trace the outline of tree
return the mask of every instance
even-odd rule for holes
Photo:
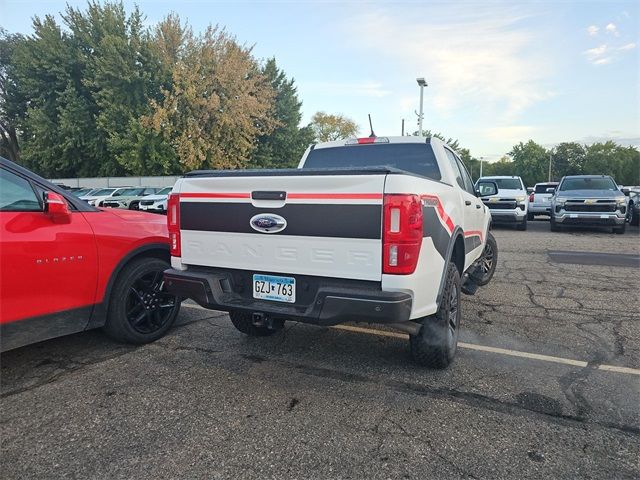
[[[531,140],[526,143],[521,142],[513,147],[509,154],[513,160],[514,175],[521,176],[525,185],[533,185],[537,182],[545,180],[548,175],[549,153],[545,148]]]
[[[313,132],[314,137],[316,141],[321,142],[332,141],[355,136],[358,132],[359,128],[355,122],[348,118],[342,115],[334,115],[319,111],[313,115],[310,126]]]
[[[575,174],[581,174],[584,169],[585,153],[585,148],[577,142],[564,142],[557,145],[552,154],[552,180],[559,181],[564,175]]]
[[[11,84],[13,78],[11,74],[11,58],[16,47],[23,39],[22,35],[14,34],[8,34],[5,30],[0,27],[0,155],[13,161],[19,161],[19,152],[18,133],[16,127],[16,121],[14,113],[10,110],[13,103],[9,97],[15,90],[15,86]]]
[[[611,141],[601,143],[596,143],[586,147],[586,150],[583,170],[584,174],[602,174],[611,175],[619,184],[630,185],[636,185],[640,184],[640,153],[635,147],[623,147]]]
[[[251,158],[250,166],[257,168],[272,168],[295,167],[298,163],[307,146],[313,142],[313,132],[310,126],[299,128],[302,115],[300,111],[302,103],[298,98],[293,79],[287,79],[285,73],[277,67],[275,59],[271,57],[262,68],[262,73],[271,86],[275,94],[274,103],[269,115],[273,118],[275,128],[271,133],[258,138],[256,149]]]
[[[269,114],[272,108],[274,92],[251,54],[251,49],[241,46],[224,30],[217,27],[209,27],[203,35],[195,36],[188,30],[181,31],[182,44],[173,45],[173,49],[163,57],[163,62],[176,58],[170,66],[164,63],[163,68],[171,69],[171,87],[162,89],[162,100],[151,100],[152,112],[142,118],[142,125],[155,131],[174,149],[182,167],[186,169],[211,168],[241,168],[246,166],[256,146],[256,138],[270,133],[275,125]],[[175,30],[175,18],[169,18],[160,24],[156,32],[156,37],[163,36],[163,32],[170,31],[172,22]]]
[[[137,8],[127,16],[122,3],[104,3],[90,2],[85,12],[68,6],[62,17],[66,29],[58,25],[53,17],[35,18],[33,23],[34,33],[16,46],[11,58],[13,107],[23,139],[21,161],[45,176],[92,176],[148,173],[144,167],[130,161],[130,156],[139,132],[135,127],[138,118],[149,109],[149,95],[157,89],[153,87],[155,65],[143,24],[142,15]]]

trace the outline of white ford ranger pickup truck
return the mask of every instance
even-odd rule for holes
[[[420,364],[440,368],[448,367],[456,352],[461,316],[460,292],[471,294],[492,278],[497,262],[497,245],[490,231],[491,214],[478,196],[498,193],[496,182],[483,182],[476,191],[469,175],[456,153],[440,140],[421,137],[370,137],[315,144],[307,149],[297,169],[218,171],[193,171],[177,181],[168,202],[168,223],[173,267],[165,272],[165,284],[170,293],[192,299],[205,308],[227,311],[235,328],[248,335],[265,336],[282,329],[286,320],[324,325],[357,322],[385,324],[409,333],[412,356]]]

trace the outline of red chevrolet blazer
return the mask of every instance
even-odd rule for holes
[[[165,291],[162,272],[169,267],[169,244],[165,218],[143,212],[113,209],[103,210],[97,209],[20,166],[0,157],[0,350],[4,351],[51,338],[100,327],[117,340],[135,343],[146,343],[160,338],[170,328],[178,313],[180,305],[179,299]]]

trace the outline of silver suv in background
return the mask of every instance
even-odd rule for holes
[[[171,193],[173,186],[163,188],[154,195],[150,195],[141,200],[139,204],[139,210],[155,213],[165,213],[167,209],[167,203],[168,195]]]
[[[535,215],[549,215],[551,210],[551,199],[558,185],[558,182],[546,182],[544,183],[538,183],[534,186],[533,191],[529,196],[528,220],[533,220]]]
[[[486,207],[488,207],[491,213],[493,223],[498,224],[502,223],[515,224],[518,230],[527,230],[528,205],[529,201],[528,194],[521,177],[515,176],[491,176],[489,177],[482,177],[477,181],[476,186],[481,182],[495,182],[498,187],[498,193],[490,196],[482,196],[482,200]]]
[[[620,234],[625,233],[628,200],[615,182],[610,176],[602,175],[579,175],[563,177],[551,201],[551,231],[559,231],[564,225],[597,226],[612,227],[615,233]]]

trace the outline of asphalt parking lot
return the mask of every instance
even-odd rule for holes
[[[89,332],[21,348],[1,355],[1,466],[2,478],[415,478],[640,478],[640,237],[637,227],[630,227],[624,236],[593,230],[550,233],[547,220],[531,221],[527,233],[499,227],[494,231],[501,253],[493,283],[464,300],[462,346],[452,367],[443,371],[426,370],[411,364],[405,335],[360,325],[327,329],[292,323],[282,333],[269,338],[247,338],[234,329],[225,314],[184,305],[179,325],[165,338],[149,346],[134,347],[113,343],[98,332]]]

